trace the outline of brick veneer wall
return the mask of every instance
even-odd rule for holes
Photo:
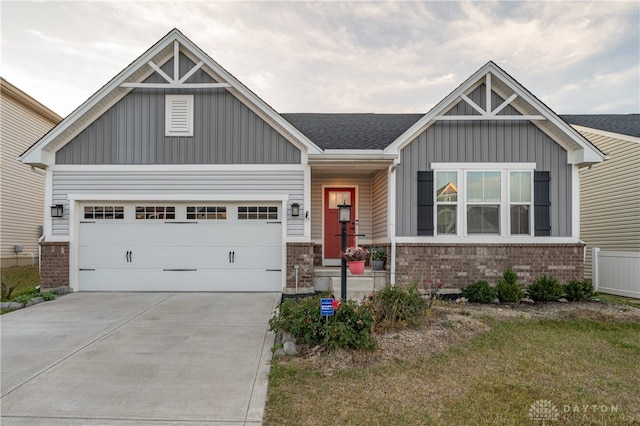
[[[507,267],[511,267],[518,275],[518,281],[524,285],[530,284],[543,275],[552,276],[564,283],[572,279],[582,279],[584,266],[583,256],[584,244],[482,244],[478,245],[456,244],[400,244],[396,245],[396,285],[408,282],[432,279],[436,282],[442,282],[445,288],[462,288],[477,280],[484,280],[493,284],[500,278]]]
[[[48,289],[69,286],[69,242],[41,242],[41,249],[40,276],[40,285],[42,289]]]
[[[314,260],[314,265],[317,266],[322,266],[322,248],[323,248],[322,244],[314,244],[313,246]]]
[[[286,287],[285,292],[288,292],[287,289],[295,289],[296,285],[296,274],[295,265],[299,266],[298,273],[298,291],[313,291],[314,263],[314,243],[287,243],[286,248],[287,253],[286,268]]]

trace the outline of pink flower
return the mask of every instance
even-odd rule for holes
[[[443,288],[443,284],[441,281],[438,285],[438,288],[441,289]]]
[[[340,306],[340,302],[336,299],[335,298],[332,302],[332,306],[334,310],[337,310]]]

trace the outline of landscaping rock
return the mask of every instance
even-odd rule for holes
[[[526,297],[522,299],[521,300],[522,303],[531,304],[535,304],[535,302],[534,300],[529,298],[530,297]]]
[[[286,354],[283,348],[279,348],[281,349],[277,349],[274,353],[274,356],[279,356],[277,357],[285,356]]]
[[[455,303],[461,303],[463,304],[468,302],[468,299],[464,297],[459,297],[461,298],[456,299]]]
[[[40,297],[36,297],[31,299],[25,304],[25,307],[31,306],[37,304],[44,302],[44,298]]]
[[[565,298],[561,298],[557,300],[559,301],[557,302],[564,303],[568,303],[568,300]]]
[[[22,303],[14,302],[2,302],[1,307],[4,309],[19,309],[23,308],[23,304]]]
[[[296,340],[291,333],[287,332],[282,332],[282,342],[283,344],[289,342],[291,342],[295,344]]]
[[[494,304],[499,305],[500,303],[500,302],[499,298],[495,298],[492,302]]]
[[[298,351],[295,342],[289,341],[285,341],[283,345],[283,350],[286,355],[290,356],[294,356],[298,355]]]

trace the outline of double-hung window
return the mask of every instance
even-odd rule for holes
[[[434,177],[436,231],[435,235],[464,236],[532,236],[533,212],[533,179],[534,163],[446,163],[433,163]]]

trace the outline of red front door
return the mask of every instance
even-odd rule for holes
[[[323,241],[324,251],[324,259],[329,260],[328,264],[334,264],[338,265],[341,254],[341,224],[338,220],[338,205],[346,204],[351,205],[351,217],[350,222],[347,226],[347,234],[354,234],[355,213],[356,207],[355,192],[355,188],[325,188],[324,197],[324,237]],[[355,246],[355,236],[347,237],[347,246]]]

